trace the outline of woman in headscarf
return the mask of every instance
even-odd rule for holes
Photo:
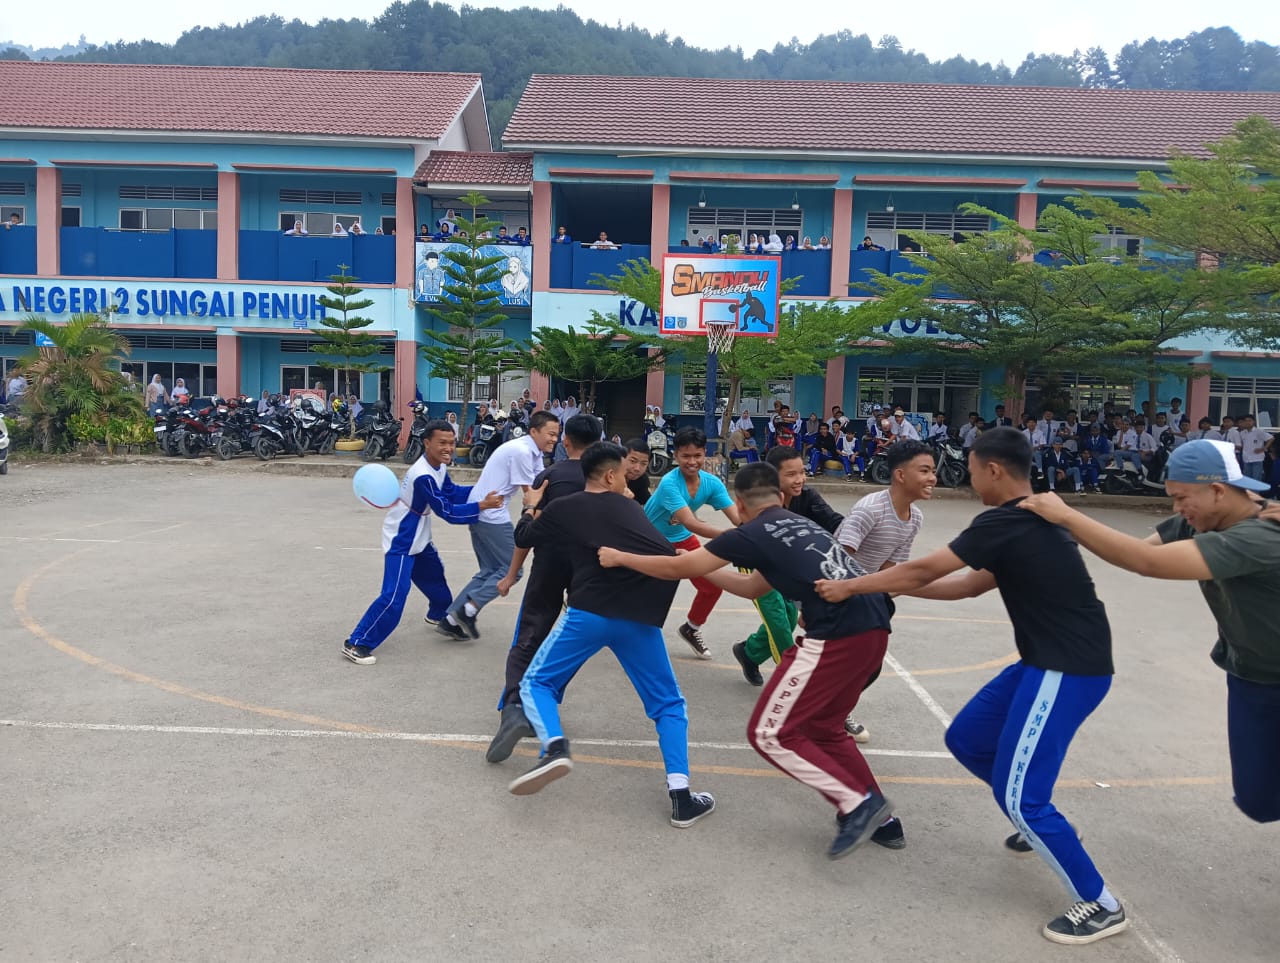
[[[149,412],[153,415],[161,413],[166,405],[168,397],[161,375],[157,373],[153,375],[151,382],[147,385],[144,395],[144,402]]]
[[[768,240],[763,247],[765,253],[774,254],[783,252],[783,243],[779,235],[775,232],[770,234]]]
[[[171,394],[172,399],[175,404],[185,404],[189,402],[190,398],[190,393],[186,386],[183,378],[177,378]]]

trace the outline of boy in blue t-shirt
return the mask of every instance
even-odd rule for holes
[[[715,538],[723,531],[695,517],[696,510],[708,504],[724,513],[735,526],[739,524],[739,516],[725,485],[717,476],[702,470],[706,452],[707,438],[703,431],[695,427],[686,427],[675,433],[674,446],[676,469],[662,478],[644,506],[645,514],[657,529],[675,549],[696,550],[701,544],[698,537]],[[705,579],[693,579],[696,595],[685,622],[680,626],[678,633],[700,659],[708,660],[712,658],[700,631],[723,591]]]

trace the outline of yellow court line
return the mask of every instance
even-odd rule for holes
[[[242,701],[196,689],[142,673],[94,655],[54,635],[30,615],[29,598],[33,586],[55,566],[94,550],[85,548],[49,562],[29,574],[15,589],[12,606],[24,628],[52,648],[95,668],[101,669],[121,678],[187,698],[257,715],[341,731],[379,733],[387,730]],[[1108,785],[1119,788],[1142,788],[1219,785],[1226,781],[1225,776],[1106,780]],[[690,765],[691,773],[759,778],[790,778],[774,768],[764,768],[706,765]],[[939,786],[981,786],[980,781],[972,777],[886,776],[877,780],[882,783]],[[660,761],[574,754],[575,762],[662,771],[665,767]],[[1059,780],[1057,786],[1065,788],[1096,788],[1096,781],[1084,779]],[[484,746],[468,742],[438,742],[433,745],[483,752]],[[537,750],[520,748],[514,754],[535,757]]]

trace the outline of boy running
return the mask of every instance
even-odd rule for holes
[[[411,583],[429,599],[427,621],[440,620],[452,601],[440,557],[431,541],[431,513],[452,524],[475,524],[484,510],[503,508],[503,498],[495,491],[480,499],[472,499],[473,488],[455,485],[446,471],[452,459],[457,437],[448,422],[437,418],[425,425],[424,452],[407,471],[401,483],[399,499],[386,513],[383,525],[384,576],[381,591],[343,645],[343,655],[355,664],[370,665],[377,662],[373,652],[398,626]]]
[[[481,510],[479,522],[471,528],[471,542],[479,566],[478,570],[451,605],[446,618],[437,624],[438,631],[454,640],[479,639],[477,620],[478,610],[498,596],[497,583],[507,573],[515,548],[511,519],[504,502],[498,507],[486,507]],[[501,444],[488,459],[472,492],[472,498],[479,491],[495,491],[505,500],[518,490],[526,491],[543,468],[543,455],[553,450],[560,432],[560,423],[550,411],[534,413],[528,434]]]
[[[1017,831],[1005,841],[1014,852],[1034,850],[1059,874],[1074,904],[1042,929],[1046,939],[1063,944],[1086,944],[1119,933],[1129,926],[1123,908],[1109,891],[1074,830],[1052,803],[1052,791],[1074,733],[1108,693],[1113,672],[1110,627],[1078,548],[1066,531],[1018,508],[1030,495],[1031,441],[1015,428],[999,428],[983,433],[974,444],[970,460],[973,488],[989,508],[949,545],[926,556],[853,581],[821,580],[816,590],[831,602],[862,593],[899,593],[937,599],[969,598],[998,587],[1011,621],[1020,659],[987,684],[956,716],[946,735],[946,745],[959,762],[990,787]],[[1072,598],[1070,607],[1046,607],[1043,598]],[[972,571],[947,578],[967,565]]]
[[[700,545],[698,537],[715,538],[722,531],[696,517],[697,510],[707,504],[722,511],[734,525],[738,524],[737,512],[724,484],[717,476],[702,470],[707,446],[706,433],[695,427],[686,427],[677,432],[674,439],[674,458],[677,470],[668,472],[661,480],[644,506],[644,513],[674,549],[696,550]],[[709,581],[694,578],[696,595],[687,617],[677,632],[699,659],[710,660],[712,656],[700,632],[723,591]]]
[[[1122,534],[1069,508],[1057,496],[1035,495],[1022,505],[1052,523],[1065,527],[1082,545],[1108,562],[1135,573],[1161,579],[1196,580],[1217,623],[1218,637],[1210,656],[1227,674],[1227,723],[1235,805],[1249,818],[1262,823],[1280,820],[1280,608],[1280,526],[1258,519],[1263,507],[1250,492],[1265,492],[1268,486],[1240,472],[1231,443],[1197,439],[1177,447],[1169,458],[1166,486],[1178,514],[1160,523],[1154,535],[1144,541]],[[1275,507],[1266,509],[1266,517],[1276,517]]]
[[[560,497],[544,512],[540,509],[540,490],[530,492],[515,535],[519,547],[557,546],[572,573],[567,609],[537,651],[519,687],[525,711],[542,744],[543,756],[533,768],[510,783],[509,791],[517,795],[533,794],[573,769],[568,742],[562,732],[558,705],[566,685],[589,658],[606,646],[611,649],[634,686],[656,728],[672,808],[671,825],[685,829],[715,809],[713,796],[689,791],[686,704],[678,686],[661,631],[677,586],[625,570],[603,569],[596,556],[602,544],[647,554],[674,555],[674,550],[653,529],[640,507],[625,494],[624,449],[609,442],[596,442],[581,455],[585,491]]]
[[[837,808],[838,832],[827,852],[830,859],[843,857],[877,834],[892,812],[856,744],[843,733],[842,721],[855,704],[871,672],[879,666],[887,646],[889,615],[883,595],[872,595],[833,605],[817,595],[814,584],[823,578],[845,579],[863,572],[828,532],[814,522],[783,509],[777,471],[767,463],[743,466],[735,477],[736,508],[743,525],[715,537],[707,546],[680,556],[630,553],[609,548],[600,549],[601,565],[619,565],[665,579],[711,577],[726,590],[753,599],[776,588],[785,596],[800,600],[807,634],[787,651],[758,699],[747,730],[750,742],[763,757],[782,771],[819,792]],[[716,571],[729,563],[755,571],[749,575]]]
[[[508,759],[519,740],[535,734],[523,711],[519,689],[521,680],[534,655],[561,614],[571,572],[567,560],[554,544],[544,544],[535,554],[519,611],[515,633],[506,660],[505,687],[498,704],[501,714],[500,726],[486,753],[487,762],[496,763]],[[566,420],[562,441],[568,458],[554,464],[535,478],[533,488],[542,492],[538,506],[543,510],[560,497],[582,491],[585,485],[580,459],[582,453],[600,438],[601,424],[595,416],[578,414]],[[516,547],[508,571],[497,587],[499,595],[505,597],[518,579],[520,570],[529,554],[529,548]]]

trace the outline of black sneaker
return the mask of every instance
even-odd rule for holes
[[[743,676],[750,685],[759,687],[763,685],[763,677],[758,667],[746,654],[746,641],[735,644],[732,648],[732,653],[741,666]]]
[[[446,618],[439,621],[436,626],[436,630],[441,634],[453,640],[462,641],[467,641],[470,637],[461,627],[450,622]]]
[[[711,660],[712,656],[703,639],[699,629],[692,626],[687,621],[680,626],[678,633],[683,640],[688,644],[698,658],[704,660]]]
[[[519,703],[506,703],[502,708],[500,725],[497,733],[491,742],[486,753],[486,760],[491,763],[499,763],[509,758],[518,742],[523,738],[534,737],[536,733],[528,721]]]
[[[1020,832],[1011,835],[1005,839],[1004,846],[1010,852],[1019,856],[1035,855],[1037,853],[1026,838]],[[1082,834],[1078,828],[1071,826],[1076,835],[1077,840],[1082,840]]]
[[[845,730],[847,734],[853,738],[856,743],[861,744],[865,744],[869,742],[870,738],[869,732],[864,725],[857,721],[852,713],[847,718],[845,724]]]
[[[1119,905],[1115,911],[1108,910],[1096,901],[1078,901],[1065,914],[1050,921],[1043,929],[1043,935],[1051,941],[1062,944],[1075,945],[1087,944],[1123,932],[1129,925],[1123,906]]]
[[[886,848],[896,850],[904,849],[906,845],[903,827],[901,822],[897,817],[893,817],[889,822],[878,827],[871,835],[871,841]]]
[[[542,757],[535,766],[509,783],[509,792],[516,795],[528,795],[536,793],[550,783],[568,774],[573,768],[567,739],[562,737],[552,741]]]
[[[686,788],[679,790],[670,790],[669,793],[672,803],[671,825],[678,828],[688,828],[715,809],[715,800],[710,793],[696,793]]]
[[[344,642],[343,647],[343,655],[348,659],[354,663],[362,665],[370,665],[376,663],[376,658],[369,647],[358,645],[352,645],[349,640]]]
[[[892,807],[889,801],[878,793],[872,792],[854,811],[838,816],[839,830],[828,851],[828,857],[834,860],[846,856],[868,840],[874,832],[890,815]]]
[[[470,616],[466,614],[465,608],[461,608],[452,614],[455,621],[466,633],[472,639],[478,639],[480,636],[475,616]]]

